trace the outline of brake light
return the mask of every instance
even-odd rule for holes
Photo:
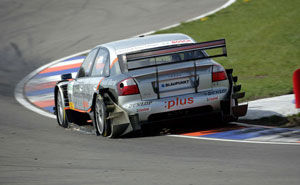
[[[214,65],[213,68],[212,78],[212,82],[215,82],[225,80],[227,79],[227,76],[225,71],[223,67],[219,65]]]
[[[118,92],[119,96],[131,95],[135,94],[139,94],[139,90],[137,85],[133,79],[131,78],[127,78],[129,79],[126,79],[118,83]]]

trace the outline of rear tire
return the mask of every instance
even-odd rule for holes
[[[56,115],[58,123],[58,125],[62,127],[67,128],[69,124],[65,108],[65,104],[63,96],[59,90],[58,91],[56,101]]]
[[[109,120],[107,120],[108,113],[107,112],[105,104],[102,96],[98,95],[96,98],[96,100],[94,108],[94,116],[96,131],[97,135],[101,135],[105,137],[106,137],[110,136],[111,132],[111,126]]]

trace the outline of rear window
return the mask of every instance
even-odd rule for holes
[[[176,62],[192,60],[197,59],[204,57],[204,54],[199,50],[195,51],[189,51],[181,53],[176,53],[163,56],[149,58],[131,61],[128,62],[128,69],[137,68],[145,66],[157,65],[158,64],[176,63]]]

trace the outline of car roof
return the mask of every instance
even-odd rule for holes
[[[193,43],[194,41],[192,38],[187,35],[179,33],[175,33],[177,34],[160,34],[147,36],[130,38],[118,41],[111,42],[97,46],[98,47],[102,46],[105,47],[110,48],[115,50],[117,54],[126,53],[143,49],[153,48],[154,47],[165,46],[175,44],[180,41],[180,43]]]

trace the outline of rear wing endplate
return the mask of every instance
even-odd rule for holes
[[[165,47],[149,49],[125,54],[118,55],[120,66],[124,72],[128,72],[128,71],[146,68],[159,66],[171,64],[175,62],[166,62],[162,63],[156,62],[146,63],[145,62],[137,63],[136,62],[146,59],[161,57],[176,54],[194,51],[200,51],[204,54],[202,56],[194,57],[187,59],[181,60],[178,62],[188,62],[194,60],[213,58],[218,57],[227,56],[227,51],[226,46],[225,39],[220,39],[218,40],[198,43],[179,45],[173,45]],[[205,51],[212,50],[216,49],[212,55],[207,55]],[[135,62],[135,64],[131,65],[132,62]]]

